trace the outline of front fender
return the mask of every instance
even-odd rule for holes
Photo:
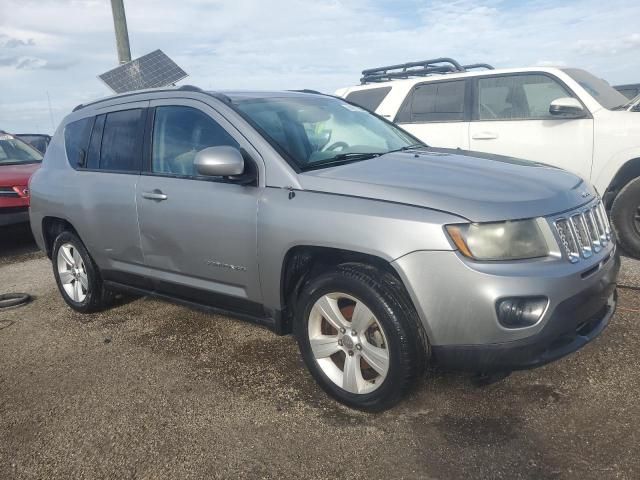
[[[634,147],[618,152],[603,163],[598,173],[594,172],[594,185],[602,196],[608,189],[619,171],[630,161],[640,158],[640,147]]]
[[[280,280],[284,260],[288,251],[297,246],[312,246],[333,248],[371,255],[390,262],[410,252],[421,250],[454,250],[444,232],[442,225],[464,221],[460,217],[450,214],[412,206],[340,195],[303,191],[290,192],[285,189],[266,188],[258,208],[258,259],[264,303],[266,307],[277,309],[281,307]]]

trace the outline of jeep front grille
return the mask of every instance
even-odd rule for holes
[[[602,201],[599,200],[596,204],[573,211],[562,217],[555,220],[554,225],[561,243],[561,247],[568,260],[573,263],[577,262],[582,258],[588,258],[602,250],[611,240],[611,228]]]

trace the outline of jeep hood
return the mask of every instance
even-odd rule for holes
[[[299,177],[303,189],[395,202],[444,211],[478,222],[528,218],[550,215],[574,208],[591,200],[596,196],[595,190],[578,176],[560,169],[537,163],[484,153],[430,148],[426,149],[392,153],[371,159],[338,166],[304,172]]]

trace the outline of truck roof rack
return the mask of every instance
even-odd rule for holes
[[[427,76],[435,74],[458,73],[480,68],[489,69],[494,69],[494,67],[485,63],[478,63],[466,65],[462,65],[454,59],[447,57],[442,57],[434,59],[380,67],[368,69],[362,71],[362,77],[360,80],[362,84],[369,83],[389,81],[393,79],[404,79],[412,77],[418,77]]]

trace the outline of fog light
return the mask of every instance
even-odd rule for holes
[[[499,320],[502,325],[508,328],[518,328],[530,326],[536,323],[542,316],[546,308],[548,301],[547,297],[514,297],[512,298],[505,298],[498,301],[496,305],[497,315]]]

